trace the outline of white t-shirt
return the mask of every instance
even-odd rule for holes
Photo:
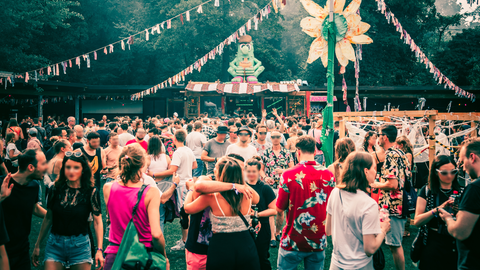
[[[15,144],[14,143],[10,143],[7,145],[5,159],[10,160],[11,160],[9,154],[11,150],[14,150],[14,155],[18,155],[20,152],[17,148]],[[18,167],[18,158],[17,160],[11,161],[13,166]]]
[[[380,234],[381,232],[378,205],[374,200],[363,191],[357,190],[357,194],[335,188],[331,193],[327,205],[327,213],[331,215],[332,219],[331,223],[333,248],[331,263],[342,269],[359,269],[364,267],[373,259],[365,254],[363,242],[363,235]]]
[[[160,197],[162,196],[162,192],[158,188],[156,183],[153,178],[144,173],[143,172],[142,177],[143,183],[156,189],[159,191]]]
[[[187,135],[186,140],[186,146],[192,150],[194,154],[196,159],[200,159],[203,150],[203,146],[206,144],[207,140],[204,134],[194,131]]]
[[[254,156],[258,155],[257,154],[256,148],[249,144],[248,146],[244,148],[239,146],[236,144],[232,144],[227,148],[226,153],[226,155],[233,154],[231,153],[237,154],[243,157],[245,162]]]
[[[196,160],[193,151],[189,148],[185,146],[183,147],[177,148],[172,157],[171,164],[171,166],[177,166],[178,168],[176,172],[180,178],[180,184],[178,185],[185,185],[186,181],[190,179],[192,179],[192,170],[193,164]]]
[[[118,136],[119,140],[119,145],[122,147],[124,147],[128,141],[129,141],[135,138],[133,135],[127,132],[125,132],[123,133]]]

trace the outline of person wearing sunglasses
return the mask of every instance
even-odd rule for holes
[[[457,240],[458,256],[458,269],[479,269],[480,247],[480,223],[479,221],[480,211],[480,139],[473,138],[466,141],[462,147],[459,156],[459,162],[462,166],[464,170],[473,180],[465,189],[461,197],[455,220],[452,215],[443,209],[440,209],[440,217],[445,221],[449,233]]]
[[[416,211],[414,221],[414,225],[418,227],[424,227],[418,232],[427,234],[427,240],[426,245],[423,249],[419,265],[419,269],[457,269],[457,261],[458,253],[456,250],[456,242],[454,238],[448,234],[445,224],[438,215],[440,209],[451,209],[453,201],[449,200],[450,196],[461,191],[461,187],[457,179],[457,175],[458,171],[453,160],[448,156],[444,155],[440,155],[434,158],[431,168],[427,185],[420,189],[417,201]]]
[[[228,147],[225,155],[228,155],[232,153],[237,154],[243,157],[245,159],[243,160],[248,160],[253,157],[257,155],[257,152],[255,148],[250,143],[251,136],[252,134],[250,130],[247,126],[243,126],[238,130],[237,134],[239,139],[237,143],[229,145]]]
[[[101,206],[99,191],[96,187],[89,164],[82,152],[75,152],[67,151],[62,163],[62,168],[58,177],[50,191],[47,207],[47,213],[43,221],[31,259],[36,268],[39,264],[40,246],[48,235],[48,240],[45,249],[45,269],[90,269],[94,262],[97,269],[103,267],[104,262],[103,251],[103,226]],[[94,240],[89,237],[89,217],[93,213],[97,249],[94,256],[95,262],[92,260],[91,243]]]
[[[263,124],[258,124],[256,128],[256,135],[255,135],[257,139],[252,142],[251,144],[257,151],[258,156],[262,156],[264,151],[269,148],[272,147],[272,143],[266,140],[267,134],[267,127]]]
[[[230,127],[229,128],[229,137],[227,141],[231,144],[236,144],[238,141],[238,134],[237,136],[238,128],[236,126],[232,126]]]

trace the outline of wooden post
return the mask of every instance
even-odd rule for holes
[[[310,116],[311,105],[310,102],[311,97],[311,93],[310,91],[306,91],[305,98],[305,104],[306,110],[305,108],[306,113],[306,117],[309,118]]]
[[[226,102],[225,96],[222,96],[221,99],[221,106],[222,114],[225,114],[225,100]]]
[[[345,137],[345,119],[344,117],[340,117],[339,120],[339,138],[341,138]]]
[[[197,117],[200,116],[201,112],[200,113],[201,105],[200,107],[201,102],[200,104],[201,100],[201,96],[198,96],[197,110],[198,114],[197,112]]]
[[[74,97],[75,105],[75,114],[76,124],[82,123],[80,121],[80,103],[79,96],[75,96],[77,97]]]
[[[169,99],[167,96],[166,100],[166,104],[165,108],[166,112],[165,114],[165,118],[168,118],[169,116]]]
[[[474,121],[471,122],[471,128],[472,126],[473,130],[470,135],[470,137],[475,138],[477,137],[476,122]]]
[[[185,117],[190,117],[189,114],[189,95],[188,97],[187,93],[185,93],[186,99],[186,101],[184,101],[184,113]]]
[[[261,98],[261,110],[263,111],[265,108],[264,101],[265,97],[263,95]]]
[[[434,160],[435,156],[435,140],[429,139],[429,166],[431,166]],[[435,117],[434,115],[430,115],[429,118],[429,137],[434,139]]]

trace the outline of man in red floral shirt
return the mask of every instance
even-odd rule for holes
[[[278,257],[278,269],[284,270],[289,269],[297,269],[297,265],[304,261],[305,270],[323,269],[324,265],[325,254],[324,250],[327,244],[327,238],[325,232],[325,227],[327,200],[331,192],[335,186],[335,180],[333,174],[327,170],[322,170],[323,167],[315,161],[315,140],[309,136],[302,136],[297,139],[296,147],[299,164],[284,172],[281,179],[279,192],[276,205],[279,213],[286,211],[286,225],[283,230]]]

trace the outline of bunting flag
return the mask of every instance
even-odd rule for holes
[[[229,36],[219,44],[206,54],[178,73],[169,78],[162,82],[152,87],[138,93],[131,95],[131,100],[138,100],[149,94],[155,93],[158,89],[162,89],[166,87],[170,87],[174,84],[177,84],[185,80],[185,76],[194,72],[192,70],[196,70],[200,73],[202,68],[210,59],[215,59],[216,54],[221,55],[223,52],[225,45],[229,45],[236,42],[241,36],[246,34],[247,32],[251,30],[251,21],[255,22],[255,30],[259,29],[258,28],[258,22],[262,21],[264,17],[268,19],[268,16],[271,12],[270,3],[265,6],[265,7],[258,11],[256,15],[251,18],[243,25],[235,31]]]
[[[103,50],[104,54],[109,54],[114,52],[114,45],[120,44],[122,50],[125,50],[125,40],[127,43],[129,51],[134,43],[135,36],[145,33],[145,40],[148,41],[150,40],[150,35],[159,34],[161,33],[161,29],[165,29],[165,23],[167,23],[167,29],[171,29],[173,19],[179,18],[183,26],[184,24],[184,20],[191,21],[190,12],[196,10],[197,13],[203,13],[203,9],[202,6],[208,3],[213,2],[215,3],[215,6],[219,6],[219,0],[208,0],[162,22],[155,25],[130,36],[129,38],[119,40],[111,44],[66,60],[33,70],[28,71],[23,73],[22,78],[26,77],[26,73],[36,73],[42,76],[44,75],[42,70],[47,68],[47,74],[50,75],[59,76],[59,64],[64,68],[64,74],[66,74],[66,67],[72,68],[72,60],[75,60],[75,64],[80,68],[80,56],[85,58],[84,59],[87,63],[87,67],[90,68],[90,61],[89,56],[92,52],[94,56],[94,60],[97,60],[97,51]]]
[[[377,0],[377,8],[385,17],[388,23],[392,23],[396,28],[396,31],[400,33],[400,37],[404,42],[406,44],[410,46],[411,51],[415,53],[416,58],[418,59],[420,63],[424,64],[431,74],[432,72],[434,78],[438,84],[444,84],[444,88],[448,88],[455,91],[455,95],[461,97],[470,99],[474,103],[477,97],[473,94],[462,89],[455,84],[447,77],[429,60],[427,56],[420,48],[400,23],[396,17],[386,5],[384,0]]]

